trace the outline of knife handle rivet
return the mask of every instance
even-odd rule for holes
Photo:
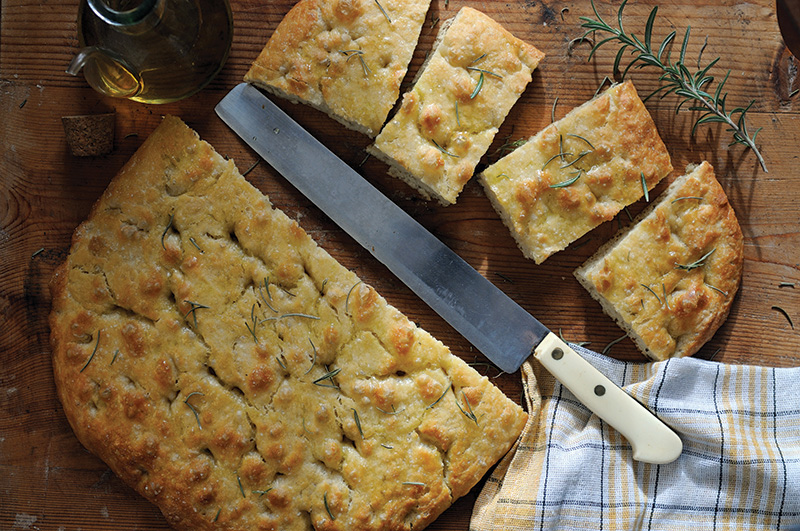
[[[556,348],[552,351],[551,355],[553,359],[558,360],[562,359],[564,354],[563,350],[559,348]]]
[[[595,386],[594,391],[595,395],[599,396],[603,396],[605,394],[606,390],[604,386],[602,385],[599,385]]]
[[[276,127],[276,128],[273,129],[273,133],[276,134],[276,135],[280,133],[280,129]]]

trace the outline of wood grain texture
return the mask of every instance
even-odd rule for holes
[[[48,339],[49,277],[68,252],[71,235],[113,176],[166,114],[177,114],[245,172],[258,158],[213,114],[213,107],[240,79],[294,1],[231,0],[235,30],[230,58],[219,76],[202,92],[182,102],[158,106],[106,99],[64,72],[77,47],[77,0],[3,0],[0,21],[0,415],[0,529],[104,530],[169,529],[158,510],[116,479],[106,466],[79,446],[55,396]],[[674,113],[676,99],[653,100],[647,104],[678,169],[705,159],[711,162],[738,215],[745,235],[744,280],[728,321],[698,355],[719,361],[783,367],[800,365],[800,308],[800,175],[797,168],[800,127],[797,62],[783,47],[771,1],[675,0],[661,4],[654,38],[693,27],[687,57],[721,58],[717,76],[732,68],[727,86],[729,108],[756,100],[749,114],[751,129],[763,128],[758,137],[770,173],[762,172],[752,154],[730,143],[723,127],[703,127],[691,138],[692,112]],[[369,141],[310,108],[279,102],[300,123],[520,304],[570,341],[589,341],[597,351],[623,333],[573,279],[572,271],[629,219],[623,214],[538,266],[523,257],[478,185],[470,181],[456,205],[447,208],[420,200],[408,187],[386,175],[386,166],[363,153]],[[589,46],[571,42],[582,34],[579,17],[592,15],[588,2],[523,0],[478,2],[434,0],[404,86],[423,62],[441,22],[466,4],[482,10],[547,54],[522,98],[512,110],[483,163],[494,161],[503,142],[529,136],[588,99],[611,70],[616,49],[602,49],[593,62],[586,62]],[[467,361],[484,362],[483,357],[403,285],[272,170],[261,162],[246,177],[303,226],[321,246],[383,294],[389,301]],[[81,159],[69,155],[61,124],[61,116],[116,111],[115,149],[105,157]],[[429,529],[466,531],[477,489],[441,516]],[[632,1],[626,9],[626,28],[640,35],[654,1]],[[642,95],[659,86],[653,70],[634,71],[632,77]],[[518,375],[502,375],[494,380],[515,401],[522,395]],[[643,360],[627,339],[614,346],[609,354],[621,359]],[[597,8],[609,21],[615,20],[617,2],[601,1]],[[629,209],[634,216],[643,206],[642,202]],[[494,378],[496,369],[478,367]]]

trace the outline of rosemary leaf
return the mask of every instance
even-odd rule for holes
[[[714,286],[710,284],[706,283],[706,284],[709,288],[718,292],[724,296],[728,296],[728,292]]]
[[[542,167],[541,170],[543,171],[549,164],[551,162],[557,158],[562,158],[562,161],[565,156],[572,156],[572,153],[567,152],[563,152],[563,149],[556,154],[549,158]]]
[[[683,265],[679,264],[674,267],[678,269],[687,271],[704,266],[705,264],[705,260],[717,249],[713,247],[713,249],[694,262],[690,263],[691,264]]]
[[[426,484],[422,482],[410,481],[404,481],[406,482],[402,482],[402,485],[416,486],[420,486],[424,487],[425,485]]]
[[[656,298],[659,302],[659,304],[663,304],[663,303],[660,297],[656,294],[654,290],[653,290],[648,286],[647,285],[642,283],[641,286],[645,288],[647,290],[654,296],[656,297]]]
[[[93,359],[98,349],[102,329],[97,331],[97,337],[94,348],[90,356],[84,365],[79,372],[81,373],[86,369]]]
[[[257,159],[255,163],[248,169],[243,173],[242,174],[243,177],[250,173],[253,169],[255,169],[258,164],[260,163],[260,159]]]
[[[198,245],[194,237],[190,237],[189,240],[196,249],[202,254],[204,254],[204,252],[202,248]]]
[[[329,506],[327,496],[327,492],[325,492],[323,496],[324,506],[326,511],[328,515],[332,521],[336,519],[335,518],[332,513]]]
[[[438,398],[432,403],[425,407],[425,409],[430,409],[432,408],[441,401],[450,389],[449,385],[440,396],[439,398]]]
[[[311,345],[313,352],[313,358],[311,364],[311,365],[308,370],[303,374],[307,374],[312,370],[316,363],[317,357],[317,351],[314,344],[310,338],[309,337],[309,342]]]
[[[473,99],[477,96],[481,89],[484,83],[484,79],[485,77],[483,72],[480,72],[480,75],[475,88],[471,94],[469,99]]]
[[[558,96],[556,96],[554,100],[553,104],[551,108],[551,123],[555,123],[555,111],[558,101]]]
[[[108,366],[113,365],[119,354],[119,349],[116,349],[111,361]]]
[[[476,68],[478,67],[467,66],[466,69],[470,71],[474,71],[500,79],[503,79],[503,76],[492,71],[486,69]]]
[[[646,202],[650,202],[649,196],[649,192],[645,176],[643,172],[641,172],[641,183],[643,191],[643,194]]]
[[[246,498],[246,496],[244,492],[244,489],[241,482],[239,475],[237,475],[237,481],[240,492],[243,498]]]
[[[785,281],[779,283],[778,287],[790,287],[794,288],[795,287],[795,283],[793,282],[785,282]]]
[[[161,238],[161,244],[163,249],[166,250],[165,243],[164,241],[167,233],[172,226],[174,218],[174,212],[175,211],[171,212],[169,220],[167,225],[162,233]]]
[[[198,327],[196,315],[196,309],[209,309],[210,307],[188,300],[184,300],[184,302],[188,303],[191,307],[189,311],[183,316],[184,320],[187,318],[189,314],[193,314],[194,326],[196,328]]]
[[[584,137],[579,135],[570,133],[566,133],[566,136],[572,137],[581,140],[587,144],[592,150],[596,149],[591,142]]]
[[[385,10],[378,0],[375,0],[375,2],[388,22],[391,24],[392,22],[390,18]]]
[[[699,196],[683,196],[675,199],[670,202],[673,203],[684,200],[700,200],[700,201],[704,200],[704,198]]]
[[[602,354],[605,355],[609,352],[612,347],[627,337],[627,335],[623,335],[607,344],[602,351]]]
[[[255,329],[255,323],[252,329],[249,323],[245,320],[245,324],[248,331],[249,331],[253,338],[255,343],[259,344]]]
[[[438,150],[447,155],[456,158],[461,158],[457,155],[453,153],[448,151],[441,146],[433,139],[431,139],[431,141]]]
[[[319,378],[318,378],[311,383],[323,387],[330,387],[339,388],[332,379],[341,372],[341,368],[338,368],[328,372]],[[326,381],[324,380],[328,380],[334,385],[330,385],[322,383],[320,383]]]
[[[550,185],[550,188],[562,188],[567,187],[575,183],[580,177],[583,171],[579,169],[576,173],[578,174],[573,178],[557,183]]]
[[[794,329],[794,325],[792,320],[787,311],[780,307],[775,305],[774,305],[770,307],[772,309],[779,312],[780,313],[785,317],[790,325],[791,328]]]
[[[476,426],[478,425],[477,418],[473,412],[471,406],[467,397],[462,390],[462,396],[467,405],[467,411],[462,407],[459,400],[456,400],[456,404],[462,413],[469,419],[475,422]]]
[[[574,165],[587,155],[591,153],[591,151],[584,151],[580,153],[579,153],[577,157],[570,162],[567,163],[561,166],[560,165],[560,169],[564,169],[570,167]]]
[[[472,61],[470,62],[468,66],[472,66],[472,65],[476,64],[486,58],[487,54],[485,52],[478,57]]]
[[[348,308],[349,304],[349,300],[352,293],[355,288],[363,282],[363,281],[360,280],[352,286],[348,292],[345,302],[345,313],[349,312]]]
[[[354,420],[358,429],[360,435],[362,440],[364,439],[364,436],[359,416],[357,411],[355,408],[351,408],[353,412]]]
[[[274,489],[271,487],[265,490],[253,490],[252,492],[260,495],[258,496],[260,497]]]
[[[189,403],[190,397],[197,395],[203,396],[205,395],[201,392],[196,391],[189,394],[184,401],[184,404],[187,405],[194,415],[199,428],[202,430],[202,426],[200,420],[198,411]]]
[[[405,408],[404,408],[400,410],[399,411],[395,409],[394,405],[392,405],[392,411],[387,411],[380,408],[376,406],[376,410],[377,409],[383,413],[389,415],[395,415],[405,411]]]

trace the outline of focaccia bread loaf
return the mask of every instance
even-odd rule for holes
[[[508,228],[525,256],[539,264],[602,223],[611,219],[625,207],[637,201],[672,171],[670,157],[650,116],[631,82],[627,81],[611,87],[598,96],[578,107],[531,138],[524,144],[483,171],[479,179],[490,200]]]
[[[531,79],[532,72],[544,56],[542,52],[512,35],[493,19],[474,9],[465,7],[441,26],[434,50],[421,70],[412,89],[403,96],[401,108],[384,127],[368,151],[390,165],[390,174],[403,180],[427,198],[436,198],[443,204],[453,204],[491,143],[500,125]]]
[[[245,80],[289,100],[308,104],[326,113],[346,126],[374,137],[379,131],[399,96],[400,85],[406,73],[430,4],[430,0],[300,0],[283,19],[245,76]]]
[[[743,236],[734,212],[710,165],[704,162],[675,180],[657,201],[636,218],[632,224],[603,246],[575,272],[576,278],[628,334],[647,357],[656,360],[693,355],[698,351],[713,335],[726,318],[740,283],[743,259]]]
[[[486,379],[402,314],[317,245],[295,222],[278,210],[228,162],[177,118],[168,117],[121,170],[75,233],[70,254],[52,278],[51,338],[55,380],[64,411],[80,442],[106,462],[117,475],[160,508],[170,524],[178,529],[295,530],[420,530],[470,489],[513,444],[528,415]]]

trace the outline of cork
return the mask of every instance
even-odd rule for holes
[[[113,150],[115,119],[115,113],[107,113],[103,114],[67,116],[62,117],[62,122],[65,132],[67,143],[73,155],[81,157],[106,155]]]

